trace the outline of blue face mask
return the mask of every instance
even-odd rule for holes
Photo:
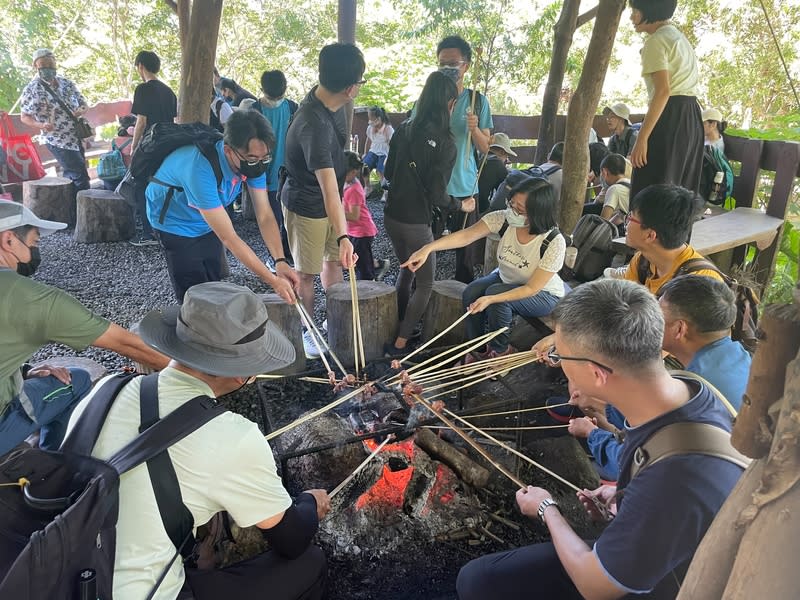
[[[524,215],[519,215],[513,211],[510,207],[505,210],[505,219],[510,227],[527,227],[527,217]]]

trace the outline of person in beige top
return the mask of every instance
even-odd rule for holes
[[[700,109],[697,99],[700,78],[694,50],[684,35],[670,21],[677,4],[676,0],[630,0],[632,22],[636,31],[647,34],[641,53],[642,73],[649,97],[648,108],[636,141],[630,154],[630,159],[634,168],[631,180],[631,197],[649,185],[663,183],[678,185],[693,191],[698,191],[702,166],[704,136]]]

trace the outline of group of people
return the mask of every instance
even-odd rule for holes
[[[35,435],[41,447],[56,449],[93,399],[88,374],[79,370],[22,363],[42,345],[55,340],[79,350],[89,345],[104,346],[158,370],[159,409],[165,415],[196,395],[221,396],[294,361],[294,351],[254,293],[220,281],[224,247],[287,302],[301,301],[313,315],[315,276],[320,275],[325,288],[343,279],[342,271],[365,259],[348,234],[348,224],[361,220],[363,186],[355,201],[343,201],[367,163],[388,181],[384,223],[401,267],[397,282],[400,324],[386,354],[404,353],[431,295],[437,250],[457,249],[457,277],[467,283],[463,298],[470,337],[511,323],[512,315],[554,316],[556,332],[535,347],[550,366],[560,366],[569,380],[573,401],[588,417],[572,416],[571,431],[591,437],[603,414],[626,436],[589,440],[603,466],[614,468],[616,485],[578,493],[591,516],[600,518],[599,504],[615,515],[591,548],[577,536],[549,492],[531,485],[516,492],[521,513],[544,521],[553,541],[470,561],[461,571],[456,585],[461,600],[501,597],[618,598],[630,593],[672,598],[706,529],[743,471],[740,465],[718,456],[680,453],[633,472],[638,448],[671,423],[704,423],[729,433],[732,418],[715,389],[700,380],[667,372],[661,352],[672,352],[689,370],[717,383],[734,405],[740,401],[750,359],[729,337],[732,300],[718,270],[709,263],[684,275],[686,261],[703,258],[686,242],[700,203],[696,195],[703,141],[693,49],[670,21],[675,0],[630,0],[634,28],[648,34],[642,60],[651,100],[642,128],[634,135],[624,107],[608,107],[613,149],[595,168],[607,185],[601,216],[620,208],[627,190],[626,241],[637,252],[625,271],[571,290],[559,276],[568,244],[557,223],[562,145],[555,147],[541,175],[496,184],[507,196],[499,210],[480,210],[477,153],[502,162],[514,153],[506,136],[494,135],[489,100],[463,86],[473,54],[467,41],[448,36],[437,47],[438,68],[429,75],[410,118],[391,133],[377,112],[370,127],[381,129],[364,160],[345,152],[348,139],[344,109],[364,84],[365,59],[356,45],[339,43],[324,46],[319,55],[319,81],[297,107],[285,100],[286,79],[272,71],[263,74],[263,98],[248,98],[234,82],[218,80],[224,96],[251,107],[230,112],[210,160],[197,146],[185,146],[169,154],[155,173],[158,182],[142,186],[146,218],[165,254],[178,305],[152,312],[141,322],[140,337],[92,313],[64,292],[29,279],[39,263],[38,239],[65,225],[42,220],[18,203],[0,201],[1,327],[10,334],[0,356],[0,455]],[[196,598],[248,597],[265,589],[282,598],[322,598],[326,571],[324,554],[312,543],[319,521],[331,507],[326,491],[314,488],[292,499],[277,477],[271,450],[253,422],[229,413],[173,446],[169,453],[194,523],[204,523],[217,511],[226,510],[240,526],[258,526],[273,550],[229,569],[198,571],[171,566],[155,597],[176,598],[187,580]],[[122,477],[114,586],[119,595],[147,596],[175,550],[163,529],[145,466]],[[107,458],[137,434],[139,427],[139,378],[126,385],[111,411],[92,454]],[[275,270],[269,268],[236,232],[227,210],[245,183]],[[498,269],[474,281],[476,240],[498,233]],[[52,53],[36,57],[39,78],[71,98],[77,114],[86,107],[78,92],[56,76]],[[34,97],[22,108],[47,133],[69,116],[37,107]],[[172,98],[151,82],[159,67],[146,56],[136,60],[144,84],[167,103]],[[514,352],[503,333],[471,357],[475,360]],[[161,118],[141,108],[133,132],[133,152],[144,131]],[[434,225],[438,213],[452,213],[449,235],[437,237]],[[82,158],[79,140],[70,140],[66,155],[71,162]],[[278,162],[284,168],[281,185],[266,172]],[[721,377],[721,365],[735,365],[736,379]],[[33,82],[31,94],[41,101],[50,93]],[[634,167],[629,183],[625,175],[625,157]],[[305,332],[307,355],[315,349]]]

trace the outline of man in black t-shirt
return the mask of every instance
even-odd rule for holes
[[[177,99],[175,93],[165,84],[156,77],[160,69],[160,59],[157,54],[151,51],[140,51],[135,58],[135,68],[144,82],[136,86],[131,112],[137,116],[136,123],[131,144],[131,155],[135,152],[144,135],[155,123],[164,122],[173,122],[177,115]],[[146,215],[146,202],[144,192],[144,187],[137,184],[134,190],[137,218],[143,231],[140,237],[135,237],[130,243],[136,246],[158,245],[158,242],[154,239],[152,229]]]

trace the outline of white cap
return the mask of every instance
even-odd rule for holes
[[[712,108],[708,108],[702,111],[702,121],[712,121],[721,122],[723,121],[723,117],[722,113],[718,109]]]
[[[10,200],[0,200],[0,232],[27,225],[38,228],[41,237],[51,234],[67,227],[66,223],[51,221],[40,219],[29,209],[21,204]]]

